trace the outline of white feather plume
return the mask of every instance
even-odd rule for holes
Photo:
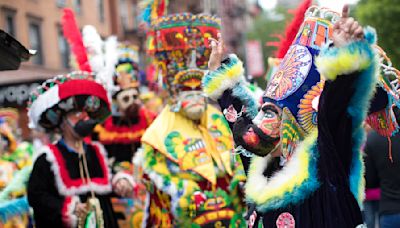
[[[118,44],[117,37],[115,36],[110,36],[105,42],[105,48],[104,46],[105,54],[105,66],[102,72],[101,78],[103,78],[105,84],[108,92],[109,94],[110,95],[118,89],[117,86],[114,85],[113,80],[115,69],[116,64],[117,66],[118,60]]]
[[[93,72],[97,74],[97,73],[101,72],[104,66],[103,44],[103,42],[95,27],[90,25],[86,25],[83,29],[82,34],[84,46],[85,46],[88,54],[89,62],[91,66]]]

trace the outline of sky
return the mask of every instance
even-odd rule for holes
[[[341,12],[341,10],[344,4],[353,4],[358,2],[358,0],[318,0],[319,4],[319,5],[330,8],[330,9]],[[277,0],[258,0],[259,3],[263,8],[268,10],[274,8],[276,4]]]

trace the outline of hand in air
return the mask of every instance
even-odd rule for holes
[[[355,18],[349,17],[349,8],[347,4],[343,8],[342,12],[342,16],[338,22],[336,22],[333,28],[333,34],[332,38],[333,42],[336,47],[341,47],[351,42],[352,41],[360,40],[364,38],[363,30],[362,26],[360,26],[358,22],[353,19]]]
[[[211,71],[213,71],[219,68],[220,67],[224,52],[224,42],[220,33],[218,33],[217,36],[217,40],[213,38],[209,38],[210,43],[211,47],[211,52],[208,64],[208,69]]]

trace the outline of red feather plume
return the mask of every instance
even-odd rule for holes
[[[279,58],[283,58],[285,55],[296,36],[299,29],[304,20],[304,15],[307,9],[311,6],[312,2],[312,0],[304,0],[299,6],[295,12],[293,13],[294,15],[293,19],[290,24],[286,27],[285,36],[280,42],[278,46],[278,50],[276,52],[276,57]]]
[[[166,0],[161,0],[161,2],[159,4],[157,11],[157,15],[160,16],[164,15],[166,12],[166,7],[167,5]]]
[[[85,71],[92,72],[91,67],[89,63],[87,54],[86,49],[84,46],[82,36],[80,32],[79,28],[76,22],[74,12],[70,9],[66,8],[63,10],[62,23],[63,33],[69,44],[72,52],[74,55],[80,70]]]

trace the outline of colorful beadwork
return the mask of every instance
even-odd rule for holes
[[[279,215],[277,220],[276,223],[277,228],[295,228],[295,221],[294,216],[287,212],[285,212]]]
[[[298,45],[292,45],[289,50],[282,62],[278,70],[272,77],[266,91],[265,96],[273,99],[278,101],[284,99],[292,94],[299,89],[305,80],[312,64],[312,57],[310,53],[306,47]]]
[[[312,131],[317,125],[317,118],[318,108],[319,98],[322,92],[324,85],[324,81],[320,81],[320,82],[313,86],[303,97],[300,101],[299,107],[299,111],[297,115],[299,122],[299,123],[305,132],[308,133]]]

